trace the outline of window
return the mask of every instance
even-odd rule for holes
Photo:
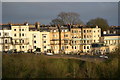
[[[72,45],[72,50],[74,48]]]
[[[46,48],[46,46],[43,47]]]
[[[8,43],[7,39],[6,41],[5,39],[5,43]]]
[[[76,40],[75,43],[76,45]]]
[[[75,30],[75,33],[79,32]]]
[[[65,39],[64,43],[68,43],[67,39],[66,41]]]
[[[44,35],[43,38],[46,38],[46,35]]]
[[[89,49],[89,46],[87,46],[87,49]]]
[[[88,36],[91,38],[92,38],[92,35]]]
[[[20,43],[23,43],[21,41],[23,40],[19,40]]]
[[[34,49],[36,49],[36,46],[34,46]]]
[[[36,35],[34,35],[34,38],[36,38]]]
[[[86,32],[84,29],[84,34]]]
[[[1,37],[1,32],[0,35]]]
[[[22,48],[20,45],[20,50]]]
[[[84,49],[86,49],[86,46],[84,46]]]
[[[18,35],[21,36],[21,33]]]
[[[21,30],[24,31],[24,29]]]
[[[88,38],[89,38],[88,34],[87,37]]]
[[[56,35],[53,35],[53,37],[57,37],[57,33]]]
[[[89,43],[89,40],[87,40],[87,43]]]
[[[104,43],[107,43],[107,41],[104,41]]]
[[[16,36],[16,34],[13,35]]]
[[[64,50],[64,46],[62,46],[62,50]]]
[[[8,33],[3,34],[6,36],[8,36]]]
[[[55,35],[52,36],[55,37]]]
[[[36,41],[33,42],[36,43]]]
[[[18,30],[21,31],[21,29]]]
[[[24,40],[22,40],[22,43],[24,43]]]
[[[64,30],[61,31],[64,32]]]
[[[10,48],[8,47],[10,46],[5,46],[6,49]]]
[[[78,37],[73,37],[76,38]]]
[[[66,35],[65,33],[64,37],[68,37],[67,33]]]
[[[87,30],[87,34],[89,31],[90,30]]]
[[[90,43],[92,43],[92,40],[90,40]]]
[[[46,41],[43,41],[43,43],[46,43]]]
[[[24,33],[21,35],[24,36]]]
[[[76,38],[78,37],[73,37]]]
[[[17,40],[15,40],[15,43],[17,43]]]
[[[86,38],[86,35],[84,35],[84,38]]]
[[[66,49],[68,49],[68,46],[66,46]]]
[[[71,42],[74,43],[74,41]]]
[[[72,30],[72,33],[74,33],[74,30]]]
[[[16,31],[16,29],[13,30]]]
[[[83,43],[86,43],[86,41],[85,39]]]
[[[58,47],[59,46],[55,46],[54,49],[57,49]]]
[[[67,30],[64,31],[67,32]]]
[[[56,32],[56,30],[53,31]]]
[[[75,48],[76,50],[76,45]]]
[[[24,46],[21,47],[24,48]]]

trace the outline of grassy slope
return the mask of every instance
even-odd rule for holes
[[[3,55],[3,68],[2,66],[3,73],[2,71],[3,78],[102,78],[100,77],[107,78],[114,78],[118,77],[118,59],[116,58],[111,59],[113,60],[109,60],[105,62],[96,63],[88,62],[83,61],[74,59],[54,58],[47,57],[43,55],[25,54],[15,54],[9,55],[5,54],[7,55]]]

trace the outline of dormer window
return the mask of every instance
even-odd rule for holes
[[[56,32],[56,30],[53,31]]]
[[[61,31],[64,32],[64,30]]]
[[[64,31],[67,32],[67,30]]]

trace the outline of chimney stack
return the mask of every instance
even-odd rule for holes
[[[40,30],[40,24],[41,23],[37,22],[35,24],[36,29],[39,30]]]
[[[98,28],[97,24],[96,27],[97,28]]]
[[[24,25],[28,26],[28,22],[25,22]]]

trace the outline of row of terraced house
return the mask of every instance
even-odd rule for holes
[[[83,53],[100,53],[98,52],[104,53],[111,52],[115,50],[120,42],[120,37],[118,34],[117,36],[117,31],[112,34],[108,31],[101,32],[101,28],[97,27],[99,26],[92,27],[88,27],[79,25],[75,25],[53,26],[41,26],[38,22],[34,24],[23,23],[25,24],[5,24],[1,26],[0,33],[0,51],[7,51],[12,49],[16,49],[17,51],[21,51],[28,52],[26,51],[31,50],[33,51],[38,48],[42,49],[41,50],[41,52],[46,52],[49,50],[51,50],[54,54],[65,53],[65,54],[76,53],[80,52]]]

